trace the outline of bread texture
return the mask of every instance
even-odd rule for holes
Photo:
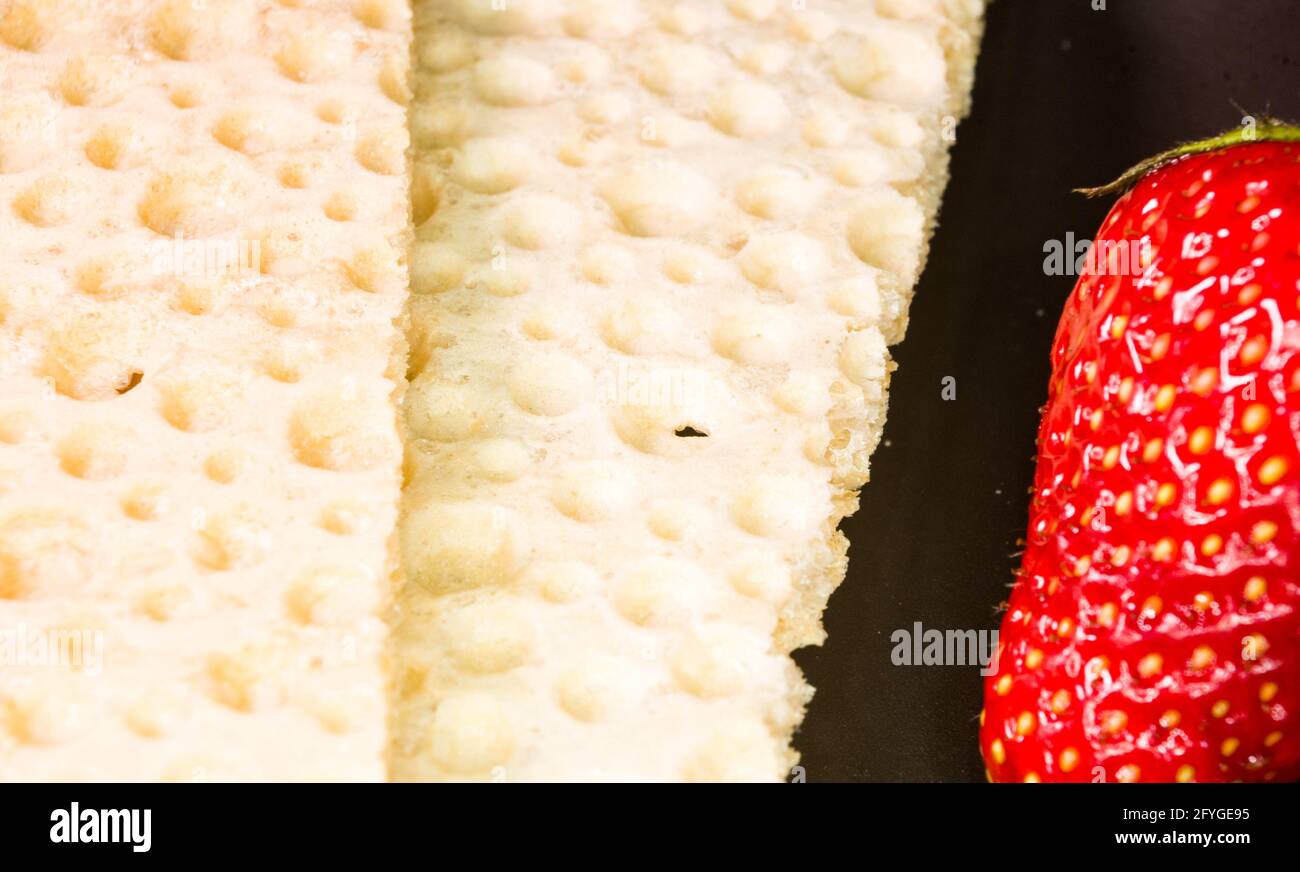
[[[391,598],[401,448],[395,404],[402,388],[402,316],[409,242],[407,129],[410,11],[404,0],[99,0],[0,0],[0,236],[5,242],[0,282],[0,749],[0,778],[7,780],[376,780],[385,777],[387,687],[385,611]]]
[[[395,606],[391,776],[401,780],[781,780],[798,758],[790,742],[811,693],[789,652],[822,639],[821,613],[844,574],[847,544],[836,525],[853,510],[884,422],[892,343],[900,341],[947,175],[947,147],[968,103],[983,8],[979,0],[648,2],[644,0],[427,0],[416,3],[412,283],[405,489],[400,530],[405,581]]]
[[[783,780],[798,759],[792,740],[811,693],[789,653],[823,638],[821,615],[846,566],[840,519],[852,512],[885,420],[891,344],[900,341],[947,175],[947,151],[969,99],[983,0],[419,0],[319,0],[0,0],[0,379],[0,780]]]

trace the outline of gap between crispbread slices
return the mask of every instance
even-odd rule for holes
[[[845,571],[847,542],[835,527],[853,509],[884,422],[889,342],[899,341],[946,177],[949,135],[967,108],[983,5],[977,0],[787,3],[776,0],[716,0],[695,3],[432,0],[416,4],[413,200],[418,239],[412,255],[406,483],[401,534],[406,582],[396,601],[390,776],[399,780],[778,780],[798,758],[789,743],[811,693],[788,652],[822,640],[821,612]]]

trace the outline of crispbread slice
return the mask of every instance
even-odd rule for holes
[[[417,4],[414,199],[418,238],[412,254],[411,385],[406,401],[407,479],[401,526],[406,583],[400,594],[391,770],[396,779],[781,779],[797,757],[789,744],[810,693],[788,652],[822,638],[820,612],[844,573],[845,541],[835,525],[853,509],[884,419],[890,343],[899,340],[946,176],[948,135],[967,105],[982,10],[981,0],[654,1],[636,0],[428,0]]]
[[[395,325],[404,301],[408,218],[405,112],[410,16],[405,0],[97,0],[0,0],[0,385],[0,779],[378,779],[384,777],[386,701],[385,628],[401,459],[393,400],[399,391],[404,343]]]

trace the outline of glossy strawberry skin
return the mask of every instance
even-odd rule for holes
[[[1038,436],[1039,454],[1024,561],[1002,622],[998,671],[987,679],[980,743],[991,781],[1250,781],[1300,778],[1300,308],[1300,145],[1257,141],[1180,159],[1147,175],[1114,205],[1094,243],[1093,255],[1067,303],[1054,343],[1049,397]],[[1139,255],[1126,272],[1116,242]]]

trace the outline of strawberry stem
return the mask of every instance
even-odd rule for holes
[[[1078,188],[1074,191],[1089,197],[1106,196],[1126,191],[1147,174],[1181,157],[1223,149],[1246,143],[1267,141],[1286,142],[1300,142],[1300,127],[1266,116],[1259,119],[1256,124],[1238,127],[1211,138],[1181,144],[1144,160],[1130,168],[1114,181],[1097,187]]]

